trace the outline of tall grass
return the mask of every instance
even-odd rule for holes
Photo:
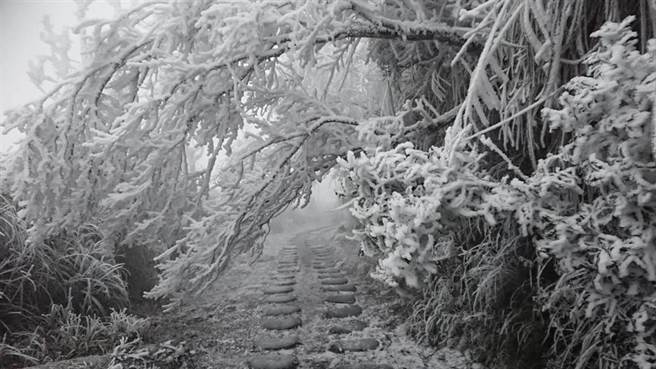
[[[535,248],[527,238],[521,237],[514,222],[508,220],[501,225],[490,228],[482,224],[462,223],[457,243],[463,246],[462,251],[457,257],[445,259],[437,263],[437,272],[422,290],[422,295],[415,300],[409,320],[411,334],[423,342],[431,345],[456,347],[471,354],[475,358],[493,367],[520,368],[539,368],[545,365],[543,338],[548,335],[547,323],[542,315],[537,312],[533,301],[537,293],[536,287],[540,278],[553,280],[554,276],[547,273],[540,275],[535,260]]]
[[[123,267],[114,261],[111,254],[102,243],[102,234],[92,225],[84,225],[74,230],[63,231],[56,235],[49,237],[41,244],[27,244],[26,226],[20,217],[17,206],[9,196],[3,195],[0,199],[0,333],[0,367],[17,361],[33,363],[44,360],[55,360],[87,353],[107,352],[111,343],[119,341],[117,335],[126,330],[137,331],[142,322],[117,311],[128,306],[129,302]]]

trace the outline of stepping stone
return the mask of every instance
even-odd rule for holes
[[[362,308],[358,305],[350,305],[345,307],[338,307],[329,309],[323,314],[327,318],[344,318],[348,317],[359,316],[362,312]]]
[[[335,273],[342,273],[344,272],[340,269],[336,268],[333,268],[329,269],[325,269],[319,270],[316,272],[320,275]]]
[[[297,316],[285,316],[281,317],[268,317],[263,320],[262,325],[263,328],[271,330],[287,330],[291,329],[296,328],[302,325],[301,319]]]
[[[294,295],[292,294],[288,294],[286,295],[270,295],[266,296],[265,301],[265,302],[272,303],[285,303],[294,301],[298,298]]]
[[[300,306],[296,305],[288,304],[277,304],[279,305],[270,306],[263,308],[263,316],[270,316],[289,315],[295,313],[302,311],[301,310]]]
[[[326,285],[321,287],[321,290],[325,292],[341,292],[343,291],[352,292],[356,291],[356,286],[355,286],[351,284],[346,284],[342,285]]]
[[[333,369],[395,369],[391,365],[385,364],[363,363],[359,364],[340,364],[334,367]]]
[[[264,350],[277,350],[293,348],[300,343],[298,335],[290,335],[288,336],[275,337],[273,336],[265,336],[259,337],[255,340],[255,344],[259,349]]]
[[[294,288],[290,286],[272,286],[264,289],[264,294],[271,295],[277,294],[281,294],[291,292],[295,289]]]
[[[295,356],[289,354],[272,353],[268,354],[264,354],[255,356],[248,360],[248,364],[249,368],[254,369],[295,369],[298,365],[298,361]]]
[[[326,273],[322,274],[318,274],[318,279],[321,280],[334,279],[343,278],[346,276],[342,273]]]
[[[324,300],[325,302],[334,303],[346,303],[350,304],[355,303],[356,300],[354,295],[352,294],[346,294],[342,295],[333,295],[327,296]]]
[[[329,279],[324,279],[320,281],[321,284],[325,286],[328,285],[344,285],[348,283],[348,279],[344,278],[327,278]]]
[[[312,267],[317,273],[322,272],[331,271],[335,269],[335,265],[328,265],[324,266],[314,266]]]
[[[296,281],[293,279],[287,279],[283,280],[274,280],[273,283],[274,286],[292,286],[296,284]]]
[[[277,269],[278,274],[279,273],[286,274],[290,274],[297,273],[299,270],[297,268],[291,269],[286,269],[280,268],[282,269]]]
[[[274,281],[275,280],[291,280],[295,279],[295,274],[277,274],[273,276]]]
[[[369,325],[361,320],[351,320],[349,321],[341,322],[337,324],[330,327],[328,333],[331,334],[347,334],[351,333],[355,331],[361,331]]]
[[[328,350],[335,353],[341,353],[349,351],[359,352],[373,350],[379,346],[379,342],[375,339],[371,338],[358,338],[360,339],[341,340],[331,343]]]

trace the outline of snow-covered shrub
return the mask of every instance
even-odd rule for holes
[[[424,325],[414,332],[434,343],[460,344],[480,351],[478,357],[489,362],[508,361],[504,355],[534,359],[537,366],[544,355],[549,366],[567,368],[653,368],[656,364],[656,204],[655,128],[654,107],[656,103],[656,40],[649,41],[643,55],[636,48],[636,34],[629,29],[632,17],[620,23],[608,23],[592,35],[600,40],[597,49],[587,57],[587,75],[571,79],[560,99],[561,109],[544,109],[543,120],[564,134],[565,142],[555,153],[540,161],[532,175],[511,179],[491,176],[474,146],[460,146],[453,162],[440,147],[417,151],[408,143],[349,158],[341,163],[345,183],[350,186],[353,199],[352,213],[362,224],[356,232],[365,251],[381,259],[375,276],[392,285],[416,287],[423,297],[418,300],[413,319]],[[542,345],[541,349],[521,349],[522,341]],[[507,344],[490,344],[490,337]]]
[[[458,250],[454,242],[455,233],[454,220],[463,217],[483,217],[494,223],[493,210],[485,200],[495,184],[477,176],[479,156],[475,152],[461,154],[459,167],[450,167],[442,150],[434,147],[428,152],[414,149],[412,143],[403,143],[388,151],[376,151],[371,158],[363,153],[357,158],[350,153],[346,160],[340,160],[345,180],[358,191],[352,209],[353,215],[363,223],[363,228],[354,232],[364,240],[363,247],[366,254],[380,257],[380,263],[376,276],[392,285],[397,285],[399,280],[410,286],[418,288],[428,275],[436,273],[435,262],[454,255]]]
[[[588,57],[588,75],[574,78],[565,86],[567,91],[560,98],[561,110],[545,109],[543,113],[552,126],[570,134],[571,140],[555,155],[544,160],[529,182],[537,194],[533,206],[536,212],[537,245],[545,264],[554,261],[560,278],[554,285],[542,287],[540,305],[549,314],[554,332],[553,352],[557,362],[579,367],[610,368],[637,366],[644,369],[656,366],[656,177],[653,147],[656,94],[656,40],[650,40],[645,55],[636,50],[637,36],[629,27],[634,18],[630,17],[618,24],[610,22],[592,35],[600,40],[599,49]]]
[[[373,154],[349,155],[341,164],[345,192],[353,197],[352,213],[361,225],[353,231],[366,253],[379,259],[378,269],[371,275],[395,287],[403,294],[414,292],[419,295],[410,318],[410,331],[421,340],[434,345],[449,345],[473,351],[477,358],[490,364],[502,362],[524,367],[538,367],[540,362],[534,354],[544,336],[545,326],[533,307],[535,272],[536,268],[534,247],[525,236],[531,214],[516,212],[531,202],[530,192],[516,190],[508,179],[496,180],[481,167],[483,155],[461,148],[452,162],[442,148],[433,147],[428,152],[415,149],[411,143],[403,143],[390,150],[376,150]]]

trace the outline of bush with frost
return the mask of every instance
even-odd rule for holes
[[[550,348],[544,352],[555,367],[598,368],[638,367],[644,369],[656,365],[656,201],[656,170],[654,144],[656,89],[656,40],[650,40],[645,54],[636,50],[636,35],[629,27],[632,17],[620,23],[608,23],[591,36],[599,39],[599,47],[586,58],[587,75],[573,78],[559,99],[560,109],[544,109],[543,116],[552,128],[563,131],[567,140],[556,153],[538,162],[537,169],[529,176],[495,178],[483,165],[478,150],[460,146],[455,157],[434,146],[429,152],[414,149],[409,143],[359,156],[351,155],[341,163],[343,176],[354,197],[352,212],[362,225],[357,233],[365,250],[381,258],[375,276],[393,285],[437,288],[430,297],[434,311],[426,311],[425,328],[441,326],[444,330],[431,332],[433,341],[451,335],[476,341],[471,332],[477,325],[455,330],[461,323],[445,321],[457,310],[459,319],[475,320],[496,310],[498,322],[516,322],[515,328],[483,333],[507,336],[527,332],[526,327],[543,318],[548,326],[542,333]],[[494,304],[476,304],[485,295],[480,286],[493,290],[497,301],[524,301],[533,312],[523,321],[515,319],[527,306],[494,309]],[[519,278],[522,258],[527,285],[522,299],[504,299],[513,278]],[[471,257],[486,247],[487,259]],[[497,325],[479,324],[477,329],[485,331]],[[510,253],[502,245],[516,245]],[[451,268],[445,259],[460,266]],[[490,242],[490,234],[499,237]],[[519,252],[528,245],[528,252]]]

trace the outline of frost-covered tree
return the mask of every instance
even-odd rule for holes
[[[560,85],[580,67],[576,59],[589,48],[588,30],[579,23],[620,16],[626,9],[616,4],[600,7],[593,1],[494,0],[373,1],[359,0],[325,1],[150,1],[125,11],[114,20],[86,19],[74,30],[83,42],[83,59],[77,65],[67,57],[68,42],[62,37],[51,37],[54,53],[31,73],[37,82],[51,81],[55,84],[41,99],[9,114],[5,127],[21,129],[26,135],[11,163],[11,191],[24,205],[21,214],[30,224],[30,241],[35,244],[49,235],[89,221],[100,226],[108,250],[121,244],[160,248],[161,281],[149,296],[173,296],[175,301],[192,291],[199,291],[216,277],[236,253],[260,250],[269,220],[290,204],[308,199],[312,181],[322,177],[344,154],[426,139],[427,146],[443,141],[447,158],[455,160],[455,147],[496,131],[495,139],[482,141],[504,157],[516,175],[531,167],[547,148],[545,126],[538,118],[538,108],[553,101]],[[381,82],[373,78],[366,57],[374,58],[386,78]],[[420,76],[422,88],[414,88],[411,79]]]
[[[235,253],[259,250],[270,219],[290,204],[308,199],[312,181],[322,177],[334,164],[336,158],[360,146],[357,128],[363,121],[380,115],[380,106],[373,103],[363,59],[363,39],[395,39],[460,47],[464,42],[462,35],[472,28],[452,23],[453,6],[415,2],[382,4],[359,1],[170,1],[154,1],[141,4],[112,20],[86,19],[74,30],[83,42],[83,59],[78,65],[68,58],[69,40],[49,33],[54,52],[31,72],[36,83],[55,82],[42,99],[9,113],[5,128],[17,128],[26,135],[11,163],[10,190],[24,205],[21,215],[30,223],[30,242],[35,245],[50,235],[91,221],[101,227],[108,250],[120,244],[160,247],[159,266],[162,272],[160,284],[149,294],[153,297],[172,295],[175,301],[191,290],[201,290],[218,275]]]
[[[653,239],[652,183],[654,144],[645,137],[653,133],[653,81],[656,4],[646,0],[290,0],[228,1],[147,1],[111,20],[86,19],[75,30],[82,40],[83,58],[77,65],[68,56],[69,41],[47,31],[54,51],[31,73],[36,82],[53,85],[40,100],[9,113],[5,126],[26,133],[19,150],[2,167],[9,168],[6,187],[21,204],[20,216],[29,224],[29,247],[38,247],[48,236],[94,223],[107,253],[120,245],[159,249],[160,282],[148,295],[172,298],[171,306],[210,284],[238,253],[260,253],[270,219],[292,204],[303,204],[309,198],[312,183],[338,164],[345,194],[353,199],[352,211],[360,223],[356,232],[366,252],[380,260],[375,276],[400,288],[412,288],[423,293],[414,311],[416,336],[440,345],[455,338],[485,352],[478,357],[489,362],[517,361],[521,367],[538,355],[556,367],[618,367],[622,362],[647,368],[654,363]],[[619,21],[632,14],[638,17],[606,27],[591,37],[606,21]]]

